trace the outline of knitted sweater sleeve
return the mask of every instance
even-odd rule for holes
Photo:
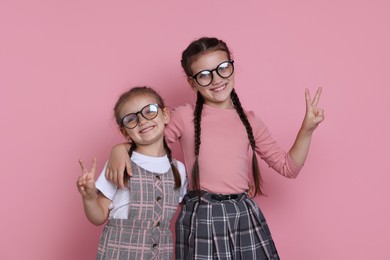
[[[288,178],[296,178],[304,165],[298,165],[291,157],[288,152],[282,149],[278,143],[274,140],[271,134],[266,126],[262,120],[256,116],[255,116],[253,112],[248,112],[248,118],[252,126],[253,130],[254,137],[256,142],[256,154],[263,160],[273,169],[280,174]]]

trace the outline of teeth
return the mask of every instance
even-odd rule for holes
[[[142,133],[143,133],[147,132],[153,128],[153,126],[149,127],[148,127],[140,131]]]
[[[225,85],[222,86],[214,89],[212,90],[214,91],[219,91],[225,88]]]

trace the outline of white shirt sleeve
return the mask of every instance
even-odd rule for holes
[[[107,163],[108,163],[107,161],[100,175],[95,183],[96,188],[106,197],[110,200],[112,201],[117,190],[117,186],[113,183],[107,180],[105,176],[105,172],[107,167]]]
[[[129,205],[131,197],[130,190],[126,187],[123,189],[117,189],[116,185],[106,179],[105,175],[105,171],[107,167],[107,162],[104,168],[99,177],[95,183],[97,189],[106,197],[111,201],[109,208],[110,212],[109,213],[109,218],[120,219],[127,219],[129,214]]]
[[[181,181],[181,188],[179,198],[179,202],[181,202],[182,201],[184,197],[187,192],[188,181],[187,180],[186,170],[184,165],[182,162],[178,161],[177,161],[177,165],[179,173],[180,173]]]

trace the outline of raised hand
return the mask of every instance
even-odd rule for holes
[[[301,127],[298,133],[294,143],[289,152],[292,159],[299,165],[304,165],[305,160],[306,160],[310,145],[313,132],[317,127],[324,119],[324,110],[318,107],[318,105],[322,89],[323,88],[318,88],[313,100],[311,100],[310,94],[308,89],[305,90],[306,108],[305,118],[304,119]]]
[[[90,170],[88,170],[84,161],[80,160],[79,161],[80,166],[82,171],[82,175],[78,178],[77,183],[77,187],[82,197],[87,200],[90,199],[96,199],[97,197],[97,191],[95,185],[96,160],[96,158],[93,158],[93,161],[92,166]]]
[[[304,120],[302,126],[303,129],[310,132],[314,131],[317,127],[324,119],[324,111],[323,109],[318,107],[319,100],[321,95],[322,89],[323,88],[319,87],[315,95],[313,100],[311,100],[310,94],[308,89],[305,90],[306,108],[306,112]]]

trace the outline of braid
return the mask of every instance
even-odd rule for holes
[[[131,144],[131,146],[128,152],[129,157],[131,158],[133,151],[135,151],[136,147],[137,149],[137,144],[136,146],[135,142],[132,141]],[[124,174],[124,185],[127,186],[129,178],[127,174]]]
[[[195,141],[195,160],[192,171],[192,175],[193,189],[199,193],[200,195],[200,187],[199,168],[199,161],[198,163],[199,150],[201,142],[201,116],[203,108],[204,100],[204,99],[200,93],[201,92],[197,92],[197,99],[195,108],[194,113],[194,119]]]
[[[163,142],[164,147],[167,153],[167,156],[171,165],[172,170],[174,177],[175,183],[175,187],[176,189],[181,187],[181,178],[178,170],[176,166],[173,162],[172,155],[171,151],[164,137]]]
[[[238,114],[246,129],[249,141],[253,152],[252,159],[252,173],[254,181],[255,187],[255,195],[264,195],[261,189],[262,180],[261,177],[258,163],[255,151],[256,146],[253,133],[252,128],[244,111],[242,107],[239,99],[237,94],[234,89],[233,89],[231,93],[231,98],[234,106]]]

